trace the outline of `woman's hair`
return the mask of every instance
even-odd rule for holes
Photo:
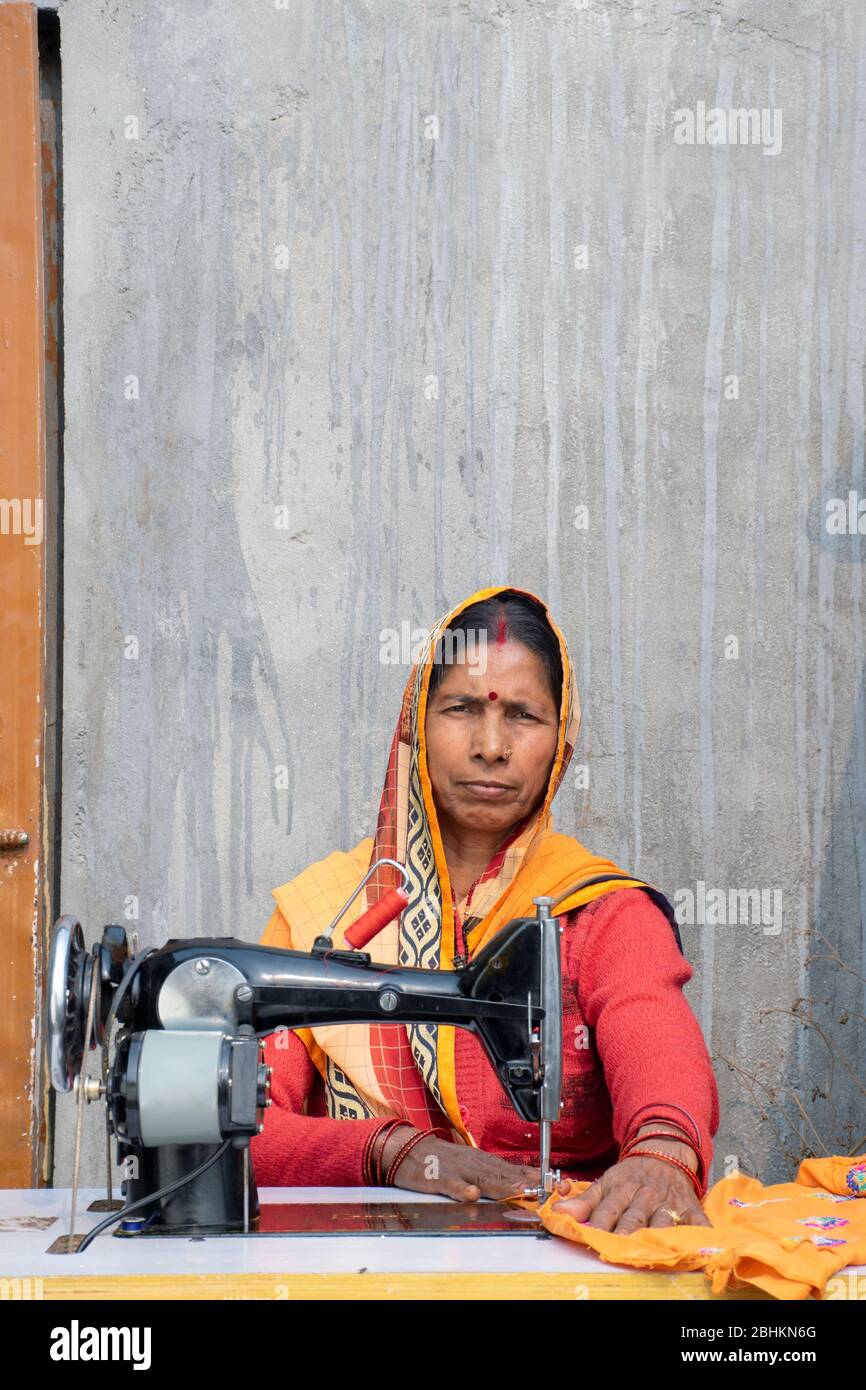
[[[546,672],[551,692],[557,711],[560,707],[563,675],[561,656],[557,639],[549,624],[543,607],[526,595],[510,594],[480,601],[463,610],[446,630],[456,633],[472,634],[476,642],[481,631],[485,631],[487,642],[511,640],[519,642],[540,657]],[[431,699],[443,678],[449,661],[441,648],[448,654],[448,646],[444,644],[440,635],[431,670],[428,693]]]

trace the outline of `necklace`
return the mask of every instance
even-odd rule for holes
[[[461,920],[458,912],[456,898],[452,887],[452,901],[454,921],[454,954],[452,963],[455,970],[464,969],[469,962],[469,950],[466,935],[466,925],[469,920],[466,916]],[[471,885],[467,895],[463,911],[468,911],[475,888],[483,876],[483,872]],[[462,938],[462,952],[458,951],[458,928]]]

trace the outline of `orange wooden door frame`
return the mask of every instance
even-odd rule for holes
[[[46,664],[50,647],[48,577],[46,494],[46,299],[43,230],[43,162],[37,10],[31,4],[0,4],[0,291],[0,832],[24,832],[28,841],[16,847],[14,838],[0,854],[0,1187],[30,1187],[44,1182],[47,1116],[43,1066],[42,992],[46,955],[46,828],[48,814],[44,796],[46,755]]]

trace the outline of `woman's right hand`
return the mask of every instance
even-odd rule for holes
[[[483,1197],[502,1200],[522,1195],[525,1187],[536,1187],[539,1179],[539,1168],[511,1163],[481,1150],[428,1135],[415,1144],[400,1164],[392,1180],[395,1187],[447,1196],[458,1201],[476,1201]],[[384,1175],[401,1147],[417,1130],[408,1125],[402,1125],[390,1131],[386,1137],[380,1167]],[[560,1191],[568,1192],[569,1184],[565,1182],[560,1184]]]

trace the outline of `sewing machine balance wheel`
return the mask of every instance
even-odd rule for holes
[[[102,1044],[113,990],[122,978],[129,952],[125,929],[116,925],[105,926],[101,943],[88,952],[80,922],[73,915],[65,915],[56,922],[50,952],[47,994],[47,1049],[51,1084],[60,1094],[72,1091],[83,1064],[88,1006],[93,985],[94,969],[98,972],[97,1000],[93,1023],[91,1050]]]

